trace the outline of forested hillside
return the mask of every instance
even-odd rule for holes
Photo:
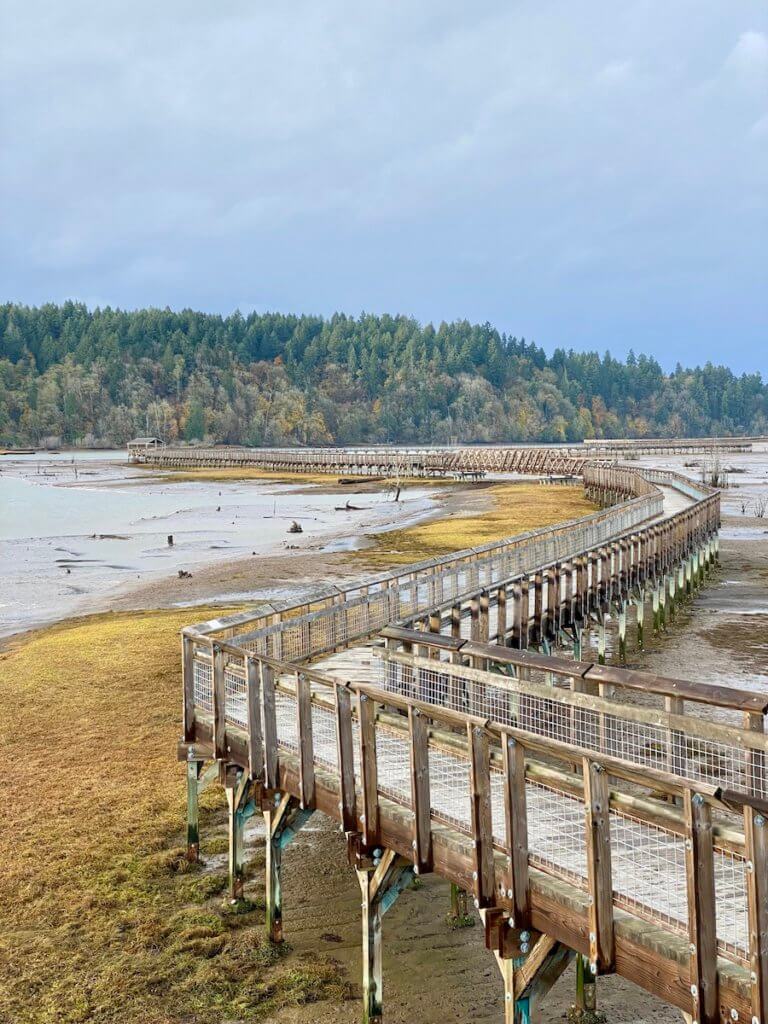
[[[500,333],[488,324],[457,323],[424,326],[405,316],[317,317],[272,314],[222,317],[194,312],[89,310],[83,304],[69,303],[32,308],[9,304],[0,307],[0,444],[122,444],[136,434],[155,434],[167,440],[207,440],[245,444],[490,441],[574,441],[592,437],[768,433],[768,387],[758,374],[735,376],[726,368],[711,366],[665,374],[654,359],[631,355],[627,360],[557,349],[550,358],[537,346]]]

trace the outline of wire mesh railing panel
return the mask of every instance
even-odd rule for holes
[[[213,675],[212,666],[209,661],[202,661],[196,658],[193,664],[193,686],[195,707],[203,712],[212,713],[213,709]]]
[[[277,727],[278,745],[289,750],[295,751],[299,749],[297,734],[297,711],[295,698],[278,690],[275,694],[275,714]]]
[[[408,806],[411,802],[410,750],[407,736],[404,732],[379,725],[376,730],[376,752],[378,787],[380,793]]]
[[[470,788],[470,765],[468,759],[442,750],[429,747],[429,772],[431,807],[432,816],[469,834],[471,823]]]
[[[338,753],[335,712],[329,709],[313,703],[311,710],[312,722],[312,735],[314,762],[319,765],[331,771],[336,772],[338,768]]]
[[[768,775],[766,754],[758,750],[750,752],[735,741],[719,741],[695,735],[696,718],[687,723],[677,718],[658,724],[651,710],[628,705],[624,711],[616,696],[609,701],[601,699],[606,710],[594,710],[567,690],[499,674],[469,670],[444,662],[422,659],[395,660],[387,651],[382,653],[377,685],[401,695],[524,730],[533,735],[574,745],[638,765],[665,771],[692,782],[705,782],[768,799]]]
[[[585,814],[583,801],[566,792],[542,784],[527,782],[526,787],[529,857],[530,863],[549,873],[573,882],[582,887],[586,885],[587,874],[585,840]]]
[[[716,912],[718,947],[720,952],[729,957],[748,962],[749,932],[747,889],[747,864],[745,858],[732,851],[715,847],[714,856],[715,864]]]
[[[225,697],[225,723],[245,728],[248,723],[247,694],[247,681],[242,671],[235,671],[228,666],[224,671]]]
[[[685,846],[684,839],[675,833],[626,814],[612,810],[609,814],[614,898],[617,905],[629,910],[644,918],[659,923],[680,934],[687,934],[687,900]]]

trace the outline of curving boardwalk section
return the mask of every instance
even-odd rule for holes
[[[673,442],[667,441],[594,442],[570,446],[476,446],[430,447],[289,448],[191,447],[187,448],[153,447],[144,441],[133,442],[128,445],[130,462],[150,467],[183,469],[212,468],[259,469],[272,472],[303,472],[392,477],[479,477],[488,473],[555,474],[580,475],[588,463],[664,453],[712,454],[751,451],[751,442],[734,439],[699,439]]]
[[[184,735],[178,751],[187,764],[189,856],[198,853],[197,794],[214,774],[225,784],[230,810],[230,887],[233,900],[243,896],[243,825],[250,813],[264,812],[267,831],[267,926],[274,941],[282,938],[281,861],[284,848],[316,809],[339,821],[362,893],[364,1020],[377,1022],[383,1014],[381,961],[382,917],[416,873],[434,871],[472,897],[484,923],[486,944],[500,966],[507,1022],[531,1022],[548,988],[574,955],[581,959],[579,999],[586,1005],[597,975],[616,971],[676,1006],[695,1021],[765,1021],[768,1010],[768,743],[764,730],[766,695],[643,674],[606,664],[606,630],[615,633],[620,658],[631,638],[642,645],[645,629],[662,630],[677,607],[703,580],[717,557],[718,494],[673,473],[585,463],[579,471],[587,493],[605,507],[590,516],[379,576],[345,591],[334,588],[295,606],[275,606],[186,628],[183,639]],[[586,659],[587,639],[596,641],[598,658]]]

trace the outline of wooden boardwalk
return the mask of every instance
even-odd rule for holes
[[[361,448],[243,448],[231,446],[211,447],[155,447],[137,440],[129,445],[130,462],[160,468],[258,468],[268,471],[326,473],[347,476],[372,476],[392,478],[421,477],[441,477],[478,478],[490,473],[508,473],[562,475],[580,474],[587,463],[615,461],[621,457],[672,453],[701,454],[751,451],[751,442],[734,439],[701,439],[675,442],[664,441],[598,442],[569,446],[523,446],[397,447],[380,446]]]
[[[674,474],[585,464],[584,488],[607,507],[592,516],[377,577],[345,592],[335,589],[294,607],[274,607],[184,630],[184,735],[178,751],[188,766],[189,856],[198,856],[197,796],[212,770],[225,786],[230,808],[230,887],[233,900],[242,897],[243,825],[249,814],[263,812],[267,826],[267,925],[273,940],[282,938],[281,852],[315,810],[336,818],[347,837],[349,857],[362,889],[364,1020],[380,1021],[383,1011],[381,962],[382,916],[415,874],[433,870],[471,896],[484,921],[486,943],[500,967],[506,1021],[532,1021],[547,990],[572,957],[579,957],[580,1001],[588,1006],[597,975],[615,971],[671,1003],[694,1021],[765,1021],[768,1006],[768,739],[764,734],[766,695],[643,674],[582,659],[585,634],[594,630],[604,653],[606,623],[616,627],[620,652],[646,628],[660,631],[679,603],[701,583],[717,556],[719,495]]]

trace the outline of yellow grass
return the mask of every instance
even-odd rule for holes
[[[357,557],[378,567],[396,566],[435,557],[582,516],[598,508],[584,496],[582,488],[575,486],[545,485],[526,483],[503,483],[484,486],[475,492],[489,501],[489,506],[472,515],[452,515],[410,527],[378,534],[375,538],[375,547],[359,551]]]
[[[340,479],[354,480],[353,484],[343,485],[344,489],[349,486],[350,492],[363,487],[376,489],[393,486],[393,480],[389,478],[358,476],[353,477],[338,473],[323,473],[275,471],[253,468],[239,468],[233,467],[216,469],[210,468],[160,469],[156,467],[133,466],[134,469],[141,469],[168,482],[190,482],[203,481],[227,483],[242,480],[260,480],[276,483],[338,485]],[[402,490],[415,486],[423,487],[427,485],[446,487],[452,485],[456,486],[459,482],[437,477],[420,478],[410,477],[399,483]]]
[[[154,474],[161,475],[163,480],[171,482],[193,482],[202,481],[227,483],[242,480],[262,480],[275,483],[294,483],[323,484],[336,483],[339,476],[330,474],[278,472],[251,468],[233,468],[220,469],[194,468],[179,470],[160,470],[153,467],[150,471]]]
[[[223,901],[224,871],[191,870],[183,857],[183,767],[176,762],[174,747],[180,731],[179,627],[209,614],[205,609],[100,616],[33,634],[0,655],[0,712],[3,773],[3,812],[0,830],[0,1020],[5,1024],[182,1024],[219,1024],[224,1020],[253,1020],[291,1003],[347,997],[349,988],[336,967],[321,959],[308,963],[272,946],[263,939],[262,884],[250,886],[255,905],[244,915],[227,914]],[[215,787],[203,797],[203,857],[220,849],[223,820],[220,788]],[[250,872],[262,872],[258,858]]]

